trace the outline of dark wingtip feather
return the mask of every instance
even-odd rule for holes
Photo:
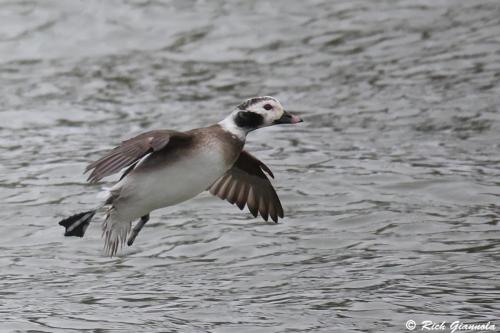
[[[267,199],[263,193],[260,194],[259,205],[259,211],[262,218],[267,222],[268,220],[268,206]]]
[[[248,195],[247,204],[247,206],[249,210],[254,217],[257,217],[258,213],[258,209],[257,198],[254,189],[251,187],[250,187]]]
[[[272,201],[269,205],[269,216],[273,222],[277,223],[277,215],[276,208],[273,202]]]
[[[96,179],[94,174],[92,172],[87,178],[87,182],[92,183],[98,182],[97,181],[97,179]]]
[[[278,215],[280,218],[284,218],[284,212],[282,207],[281,206],[280,204]]]
[[[263,163],[259,161],[260,163],[260,165],[261,169],[265,171],[270,177],[274,179],[274,175],[268,166]]]
[[[239,193],[239,189],[240,187],[238,182],[236,181],[234,181],[227,189],[227,194],[226,199],[232,204],[233,204],[237,201],[237,197]]]
[[[227,198],[227,194],[228,188],[232,184],[231,181],[232,177],[230,174],[226,174],[224,177],[224,181],[223,182],[218,190],[218,193],[220,193],[221,198],[225,199]]]
[[[248,195],[249,187],[251,187],[247,184],[243,182],[241,183],[242,187],[240,188],[240,192],[238,195],[236,203],[240,210],[243,210],[246,204]]]
[[[245,206],[245,202],[239,202],[237,201],[236,203],[237,207],[241,210],[243,210]]]

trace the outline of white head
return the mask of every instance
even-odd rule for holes
[[[256,129],[279,124],[293,124],[302,122],[302,119],[285,111],[280,102],[275,98],[268,96],[261,96],[248,99],[239,105],[237,107],[229,116],[220,123],[225,129],[240,137],[245,137],[247,133]]]

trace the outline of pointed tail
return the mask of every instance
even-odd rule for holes
[[[88,211],[76,214],[64,219],[59,222],[59,225],[65,227],[65,232],[64,236],[72,236],[83,237],[85,232],[97,210]]]

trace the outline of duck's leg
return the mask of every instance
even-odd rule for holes
[[[127,242],[127,245],[130,246],[132,245],[135,239],[143,227],[148,221],[150,217],[148,213],[147,215],[142,216],[141,218],[134,227],[131,232]]]

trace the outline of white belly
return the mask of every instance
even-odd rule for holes
[[[225,173],[228,167],[220,153],[216,151],[202,150],[194,154],[190,154],[173,162],[146,172],[132,172],[113,187],[112,191],[119,191],[119,196],[113,204],[120,216],[129,220],[134,220],[156,209],[176,204],[192,198],[205,190]]]

